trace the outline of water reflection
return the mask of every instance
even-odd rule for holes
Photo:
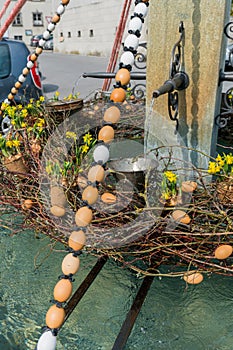
[[[232,348],[233,341],[231,312],[232,306],[232,279],[220,276],[205,277],[203,284],[196,286],[186,286],[182,279],[155,278],[126,346],[126,350],[152,350],[156,349],[177,350],[228,350]],[[1,286],[0,293],[0,349],[8,350],[17,350],[34,349],[41,330],[57,278],[61,273],[61,262],[66,253],[61,245],[57,244],[52,252],[49,239],[42,236],[38,240],[32,232],[26,232],[10,237],[2,230],[0,237],[1,272],[0,277]],[[76,350],[111,350],[117,335],[139,287],[142,282],[131,272],[122,267],[109,260],[83,299],[64,325],[59,334],[57,350],[71,349]],[[74,291],[95,263],[97,258],[83,254],[81,258],[81,269],[75,278]],[[38,267],[35,270],[35,261]]]

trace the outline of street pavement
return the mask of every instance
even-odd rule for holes
[[[53,98],[57,90],[60,98],[66,97],[71,93],[75,94],[80,92],[80,98],[87,99],[97,91],[102,89],[103,79],[87,78],[82,77],[83,73],[90,72],[106,72],[108,62],[108,58],[104,57],[83,56],[72,54],[64,54],[53,52],[43,52],[38,61],[40,70],[42,74],[42,84],[45,97],[49,99]]]

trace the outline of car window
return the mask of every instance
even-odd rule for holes
[[[0,79],[5,78],[9,76],[11,71],[11,62],[10,53],[8,45],[4,44],[0,45]]]

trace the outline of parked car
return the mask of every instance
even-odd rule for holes
[[[53,46],[54,48],[53,43],[53,38],[49,39],[45,42],[44,49],[49,50],[53,50]]]
[[[39,40],[43,38],[43,35],[41,34],[39,35],[35,35],[31,37],[30,46],[35,47],[37,47],[39,42]]]
[[[12,40],[8,39],[2,39],[0,42],[0,103],[4,101],[7,97],[18,78],[21,74],[23,69],[27,64],[30,57],[30,52],[26,45],[23,41]],[[31,98],[38,99],[42,94],[42,86],[40,77],[40,73],[36,62],[34,66],[31,70],[30,68],[30,73],[27,75],[26,80],[22,85],[18,92],[15,96],[15,103],[27,103]]]
[[[233,70],[233,44],[229,44],[226,49],[225,64],[225,70]]]

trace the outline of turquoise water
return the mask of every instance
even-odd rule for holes
[[[179,278],[155,278],[126,346],[125,350],[152,350],[156,349],[177,350],[233,350],[233,318],[232,314],[233,300],[233,279],[213,275],[205,278],[203,283],[197,286],[188,286]],[[52,299],[52,293],[58,277],[61,273],[61,262],[66,253],[60,243],[53,246],[47,237],[43,236],[36,237],[33,232],[22,232],[10,237],[8,232],[1,230],[0,237],[0,256],[1,260],[0,281],[0,350],[18,350],[35,349],[36,342],[41,333],[41,328],[44,324],[45,315]],[[57,343],[57,350],[71,349],[76,350],[111,350],[122,323],[141,283],[135,274],[112,261],[108,261],[95,281],[60,331]],[[96,261],[95,257],[83,255],[81,257],[81,269],[75,277],[74,290],[79,286]]]

